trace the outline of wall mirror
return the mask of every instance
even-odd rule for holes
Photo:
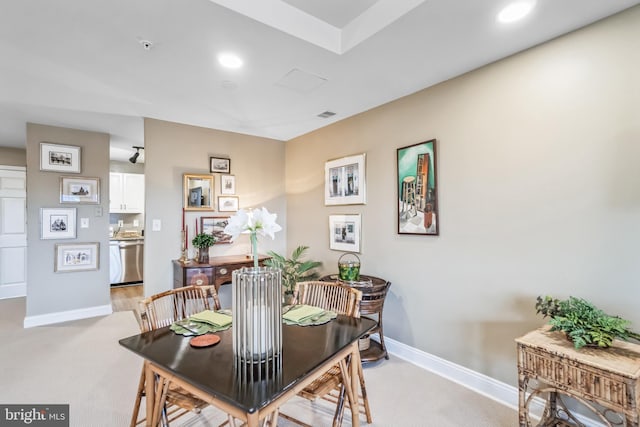
[[[214,183],[214,177],[211,175],[185,174],[183,176],[183,205],[187,211],[209,211],[214,210],[214,199],[213,195]]]

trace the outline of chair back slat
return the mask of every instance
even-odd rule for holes
[[[310,305],[333,311],[339,314],[355,317],[360,317],[360,304],[362,299],[362,295],[361,291],[351,287],[337,283],[317,281],[298,282],[294,294],[294,302],[297,304],[303,304]]]
[[[141,321],[141,325],[143,332],[169,326],[174,322],[188,317],[193,314],[206,310],[220,310],[220,304],[218,295],[214,286],[188,286],[183,288],[172,289],[149,297],[139,302],[139,309]]]

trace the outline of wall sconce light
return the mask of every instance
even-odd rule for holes
[[[134,164],[136,163],[138,158],[140,155],[140,150],[145,148],[143,147],[138,146],[134,146],[132,147],[136,149],[136,152],[133,156],[129,158],[129,161]]]

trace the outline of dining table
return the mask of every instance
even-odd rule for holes
[[[147,378],[156,379],[146,382],[146,396],[147,426],[156,426],[160,421],[164,405],[162,390],[172,383],[181,387],[250,427],[256,427],[263,421],[277,419],[279,408],[286,402],[334,366],[339,365],[343,376],[344,393],[352,409],[352,426],[359,426],[358,396],[360,359],[358,341],[376,327],[376,322],[371,319],[338,315],[335,319],[320,325],[304,326],[283,324],[282,350],[279,356],[262,365],[257,365],[245,362],[236,357],[233,350],[233,327],[216,333],[221,340],[211,347],[193,347],[190,343],[191,337],[178,334],[166,327],[142,333],[119,340],[120,345],[142,357]]]

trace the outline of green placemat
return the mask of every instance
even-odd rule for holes
[[[309,318],[312,318],[322,314],[325,310],[321,309],[323,308],[307,305],[298,305],[293,307],[283,314],[283,319],[289,321],[298,323],[303,321]]]
[[[192,321],[206,323],[218,327],[225,327],[231,325],[232,321],[232,316],[220,311],[216,312],[211,310],[206,310],[199,313],[193,314],[188,318]]]
[[[231,312],[228,310],[219,310],[217,313],[206,309],[206,311],[193,315],[189,318],[174,322],[169,329],[176,333],[186,336],[191,336],[202,335],[208,333],[213,333],[229,329],[232,322]]]
[[[320,308],[306,305],[298,305],[300,306],[295,306],[288,310],[283,316],[283,323],[289,325],[310,326],[323,324],[337,317],[337,313],[330,311],[324,310]]]

